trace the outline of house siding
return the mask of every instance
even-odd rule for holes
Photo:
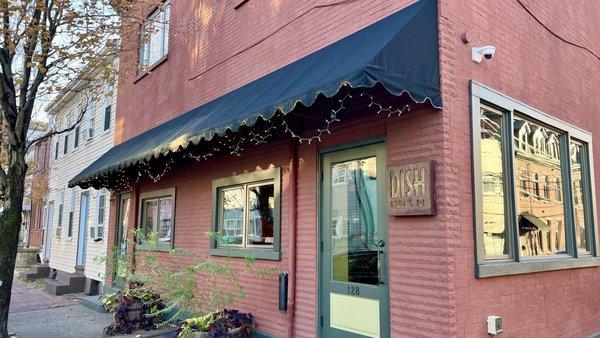
[[[92,140],[86,140],[84,136],[80,135],[78,148],[74,150],[74,130],[69,133],[69,148],[67,154],[63,156],[64,142],[64,135],[54,136],[52,142],[48,201],[54,201],[54,214],[52,218],[52,240],[49,264],[51,268],[67,272],[75,272],[77,245],[79,233],[80,205],[82,192],[87,192],[89,196],[88,228],[86,242],[86,260],[84,274],[91,279],[104,281],[107,266],[103,260],[107,252],[107,238],[109,223],[108,216],[110,211],[106,210],[105,217],[104,240],[97,242],[90,238],[90,231],[89,227],[96,224],[97,216],[97,201],[98,191],[93,189],[82,190],[78,187],[73,188],[74,197],[74,206],[72,238],[67,237],[69,205],[68,196],[68,181],[84,169],[114,145],[116,93],[113,91],[111,99],[112,110],[111,117],[111,129],[103,131],[104,106],[102,97],[94,106],[94,131]],[[82,93],[78,93],[55,112],[55,125],[60,127],[67,114],[71,112],[76,116],[78,106],[86,96]],[[65,200],[62,219],[62,232],[60,238],[56,236],[56,228],[58,224],[58,218],[61,189],[64,189]],[[57,139],[59,143],[59,159],[54,159]],[[107,191],[106,200],[106,205],[108,210],[111,194]],[[81,123],[81,131],[87,126],[85,116]]]

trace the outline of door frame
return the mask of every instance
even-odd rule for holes
[[[317,215],[317,228],[316,245],[318,258],[317,263],[317,314],[316,318],[317,336],[322,337],[324,325],[322,315],[324,310],[322,288],[323,254],[321,251],[321,243],[324,225],[322,217],[323,207],[324,172],[323,167],[323,158],[326,154],[374,145],[380,145],[384,150],[384,167],[387,166],[387,145],[385,136],[380,136],[327,147],[319,150],[317,160]],[[380,328],[381,332],[381,337],[389,337],[391,332],[390,313],[390,299],[389,270],[389,239],[388,216],[384,206],[387,205],[387,195],[386,191],[380,191],[377,196],[383,200],[378,204],[382,204],[381,219],[386,225],[386,253],[382,259],[385,260],[385,267],[384,280],[387,290],[387,299],[385,299],[384,310],[380,315],[388,325]],[[385,171],[381,179],[386,180]]]
[[[76,261],[76,267],[86,267],[87,241],[88,232],[90,213],[90,193],[87,191],[83,191],[80,196],[79,215],[79,220],[77,240]],[[85,211],[86,216],[82,225],[82,217],[84,214],[82,208],[84,200],[85,195],[86,206]]]
[[[122,235],[122,223],[121,219],[122,207],[122,202],[125,198],[129,198],[130,202],[130,213],[133,207],[132,200],[132,195],[131,191],[126,191],[118,194],[117,202],[115,228],[115,236],[113,244],[115,249],[114,250],[113,255],[117,256],[116,255],[120,250],[120,242]],[[118,281],[117,273],[115,263],[116,265],[116,257],[113,257],[112,264],[112,287],[124,288],[125,281],[123,281],[123,286],[117,285]],[[132,218],[130,216],[129,221],[128,228],[132,226],[131,222]]]

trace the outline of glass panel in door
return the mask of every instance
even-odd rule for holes
[[[379,236],[377,208],[377,178],[376,157],[371,157],[364,159],[352,160],[332,165],[331,174],[333,178],[331,189],[331,228],[333,281],[348,282],[376,285],[379,283],[379,249],[378,244]]]
[[[125,287],[125,279],[122,277],[123,273],[127,268],[127,261],[126,256],[128,243],[127,238],[131,209],[131,202],[130,193],[120,194],[117,224],[116,244],[117,250],[115,253],[115,258],[113,268],[113,286],[120,288]]]

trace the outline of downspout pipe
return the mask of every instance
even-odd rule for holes
[[[293,139],[291,139],[290,146],[290,170],[289,174],[290,200],[290,208],[289,239],[289,254],[288,301],[287,318],[288,338],[292,338],[294,335],[294,322],[295,300],[296,278],[296,249],[297,227],[297,190],[298,150],[298,143]]]

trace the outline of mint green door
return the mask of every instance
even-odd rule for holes
[[[383,142],[334,152],[324,153],[322,157],[321,207],[320,228],[320,269],[319,273],[320,307],[320,332],[322,337],[389,337],[389,304],[387,244],[387,222],[385,185],[386,151]]]
[[[121,289],[125,287],[125,281],[122,276],[118,275],[119,266],[129,260],[126,259],[127,251],[127,237],[129,225],[129,220],[131,208],[131,193],[121,193],[119,196],[119,203],[117,213],[117,217],[116,239],[115,243],[116,249],[114,253],[115,256],[113,268],[113,286]]]

